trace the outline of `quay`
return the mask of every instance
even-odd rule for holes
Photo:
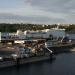
[[[0,54],[3,54],[1,55],[3,56],[0,55],[0,68],[10,67],[14,66],[18,66],[24,64],[36,62],[41,61],[50,60],[54,58],[52,54],[52,51],[49,49],[43,48],[45,49],[41,49],[37,52],[35,53],[29,52],[32,50],[33,52],[32,48],[27,54],[23,52],[26,50],[24,50],[24,47],[18,48],[14,49],[16,48],[8,47],[7,46],[5,47],[0,48],[3,50],[0,50]],[[29,48],[26,48],[25,49],[27,49],[27,52]],[[38,49],[37,48],[37,50],[38,50]],[[34,49],[34,51],[35,51],[35,50]],[[18,54],[17,55],[17,53],[18,53]],[[20,54],[19,55],[19,53],[20,53]]]
[[[9,45],[7,45],[5,44],[0,47],[1,48],[0,51],[1,54],[6,52],[6,53],[10,54],[7,56],[3,56],[2,59],[0,55],[0,68],[10,67],[14,66],[18,66],[24,64],[36,62],[40,61],[51,60],[55,58],[54,55],[54,54],[58,53],[67,52],[71,52],[75,50],[73,49],[72,51],[72,49],[75,45],[75,43],[61,44],[58,45],[58,44],[51,46],[50,44],[50,48],[42,46],[43,45],[40,45],[44,43],[37,43],[36,45],[36,42],[33,49],[31,48],[32,49],[27,48],[25,48],[27,46],[25,44],[25,47],[21,46],[23,47],[20,46],[19,48],[19,45],[15,45],[16,47]],[[25,49],[24,51],[24,47],[26,50],[28,52],[28,55],[26,53],[24,53]],[[18,58],[16,54],[18,54],[19,55],[19,52],[21,56],[19,57]],[[28,47],[30,45],[30,41],[28,46],[28,42],[27,45]],[[13,57],[9,55],[12,55],[13,53]],[[30,52],[30,56],[28,56],[29,55]],[[29,49],[30,51],[27,50]]]
[[[18,66],[24,64],[31,63],[35,62],[48,60],[53,59],[55,58],[53,54],[65,52],[71,52],[75,51],[75,47],[74,49],[75,45],[74,43],[69,44],[59,45],[58,45],[48,48],[47,47],[43,49],[46,51],[47,51],[49,52],[45,52],[44,56],[43,54],[39,55],[41,54],[38,54],[34,56],[22,58],[18,57],[20,58],[17,58],[13,57],[13,58],[9,56],[8,58],[7,56],[7,60],[1,61],[0,62],[0,68],[10,67],[14,66]],[[10,47],[9,50],[6,50],[7,52],[10,51]],[[14,50],[12,49],[11,51],[16,51]],[[17,52],[19,50],[16,49]],[[0,59],[2,59],[1,57]],[[47,50],[45,50],[45,49],[46,49]],[[6,58],[5,57],[5,59],[6,59]]]
[[[32,63],[36,62],[41,61],[49,60],[50,58],[50,56],[42,56],[38,57],[32,57],[24,59],[20,59],[18,63],[17,60],[15,62],[14,60],[10,61],[0,61],[0,68],[4,68],[9,67],[18,66],[23,64]]]
[[[70,52],[74,51],[74,49],[72,50],[73,47],[75,47],[75,42],[70,39],[66,36],[65,35],[65,29],[60,29],[57,27],[58,28],[51,29],[47,29],[40,31],[26,31],[22,32],[21,30],[17,30],[17,32],[15,33],[0,33],[0,68],[2,68],[14,66],[18,66],[22,64],[31,63],[41,61],[48,60],[52,60],[54,58],[54,54],[59,53],[66,52]]]

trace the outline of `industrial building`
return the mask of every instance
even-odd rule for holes
[[[65,36],[65,29],[54,28],[52,29],[39,30],[41,31],[37,30],[38,31],[32,31],[28,30],[23,32],[21,30],[17,30],[17,32],[15,33],[6,33],[0,32],[0,40],[3,41],[12,41],[19,40],[20,42],[20,40],[33,39],[43,39],[52,38],[50,37],[55,38],[56,38],[56,39],[60,37],[63,38],[61,37]],[[22,42],[23,42],[23,41],[22,40]]]

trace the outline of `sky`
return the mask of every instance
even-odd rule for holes
[[[55,24],[62,23],[75,23],[75,0],[0,0],[0,23],[30,23],[45,24],[53,24],[57,23]]]

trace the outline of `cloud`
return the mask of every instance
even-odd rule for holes
[[[75,20],[75,0],[16,0],[17,5],[16,6],[12,6],[8,8],[1,8],[0,6],[0,15],[1,13],[0,18],[1,16],[0,21],[0,22],[4,22],[5,20],[5,23],[7,19],[10,23],[10,21],[20,22],[24,22],[39,23],[75,23],[74,18]],[[14,1],[12,5],[14,5],[15,0]],[[3,13],[4,15],[1,14]],[[2,21],[3,19],[4,21]]]
[[[17,23],[15,22],[19,23],[23,23],[21,22],[26,23],[37,23],[41,24],[39,23],[44,24],[49,24],[51,22],[52,24],[54,20],[56,22],[61,21],[61,23],[63,19],[61,20],[62,19],[52,18],[41,16],[23,16],[11,14],[6,14],[8,13],[4,14],[6,13],[2,14],[4,13],[0,14],[0,23],[4,22],[9,23],[7,22],[12,23]]]

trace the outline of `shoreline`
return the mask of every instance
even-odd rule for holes
[[[42,56],[38,56],[32,57],[22,59],[21,58],[17,64],[17,61],[0,61],[0,69],[3,68],[11,67],[18,66],[25,64],[37,62],[42,61],[50,60],[50,55],[46,55]],[[48,48],[51,49],[54,53],[54,55],[62,53],[74,53],[75,51],[75,44],[71,44],[73,45],[65,45],[67,46],[63,45],[65,46],[52,47]]]

